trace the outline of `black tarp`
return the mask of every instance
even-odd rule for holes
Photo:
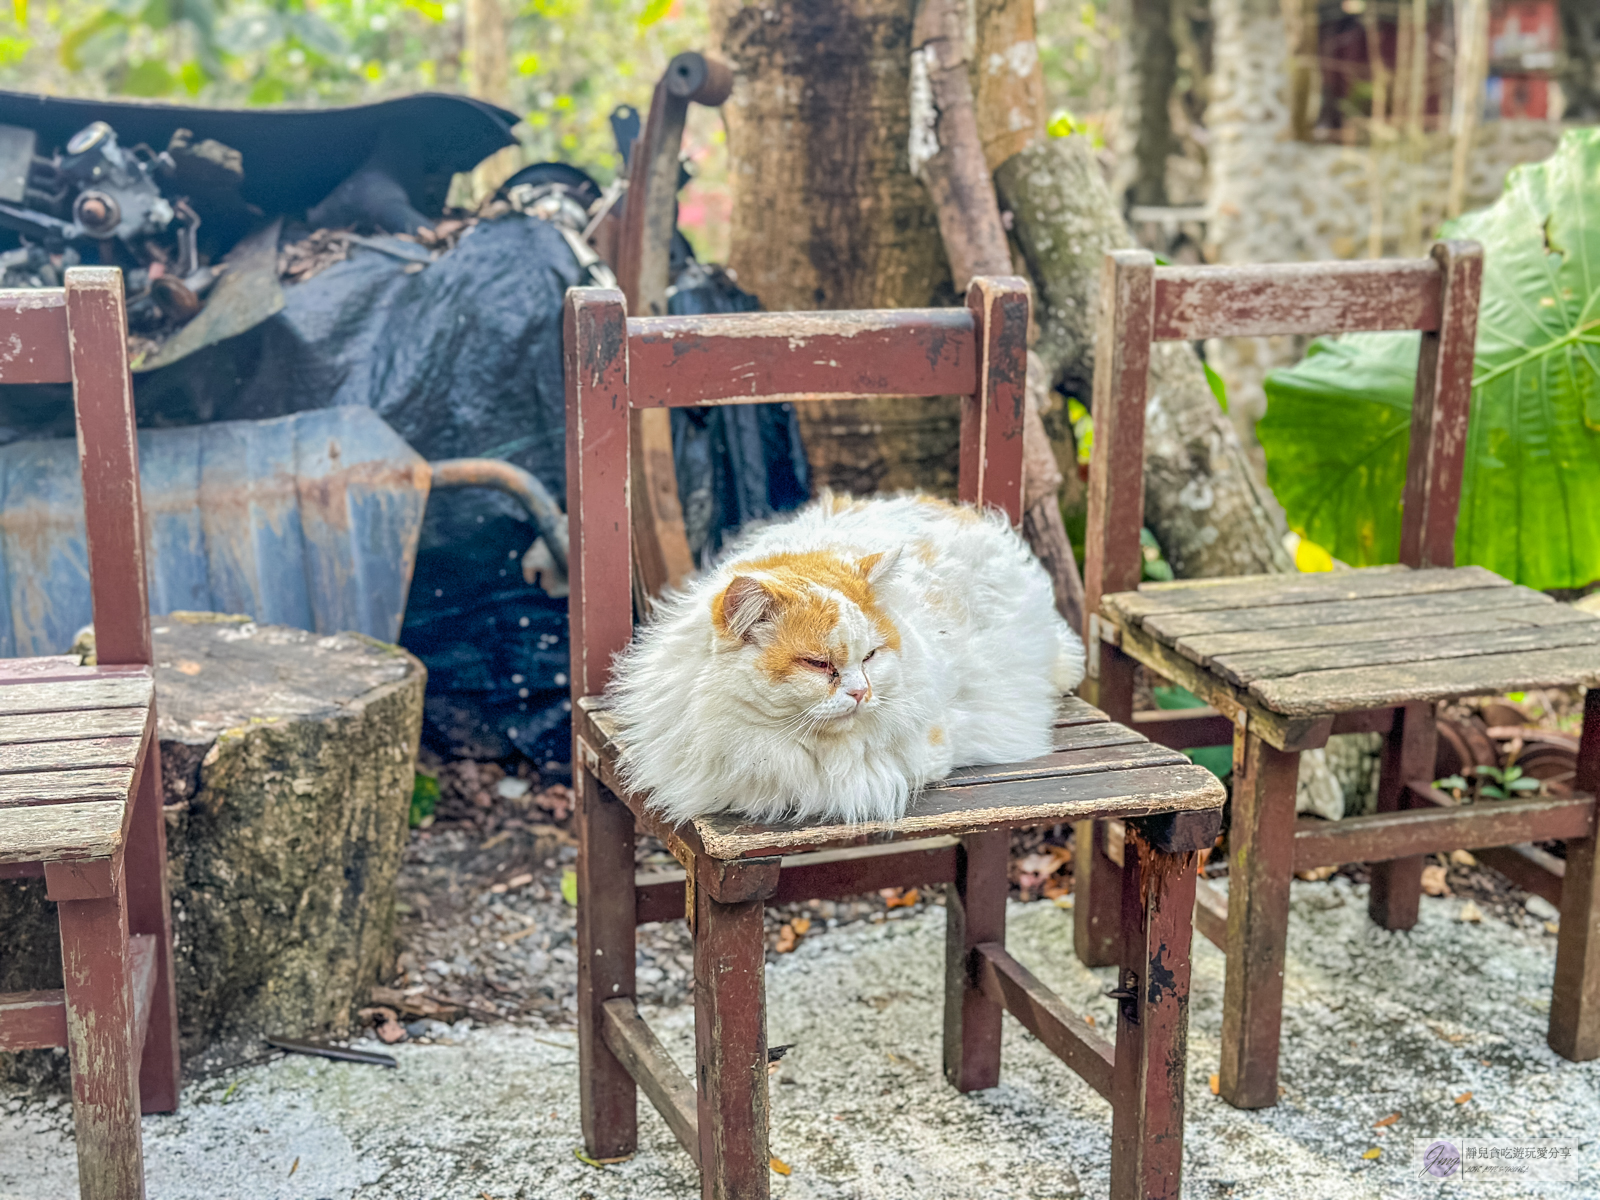
[[[370,406],[427,459],[482,456],[505,458],[533,472],[558,499],[565,496],[564,392],[561,353],[561,306],[566,289],[585,280],[560,232],[541,220],[513,215],[478,225],[451,252],[420,271],[408,271],[407,260],[357,246],[349,259],[285,291],[285,308],[257,328],[138,379],[141,419],[151,423],[267,418],[338,403]],[[426,737],[438,751],[492,759],[518,749],[541,764],[568,758],[566,601],[523,581],[520,560],[537,535],[516,503],[492,491],[445,491],[430,497],[401,641],[429,667]],[[687,506],[701,512],[706,554],[714,554],[727,531],[803,503],[810,487],[797,421],[788,405],[745,405],[673,414],[680,492]],[[758,304],[723,275],[692,265],[669,303],[672,313],[752,311]]]

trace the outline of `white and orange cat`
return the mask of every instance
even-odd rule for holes
[[[1054,608],[1051,580],[1004,516],[915,495],[855,501],[826,495],[787,522],[766,527],[733,545],[720,564],[666,599],[616,663],[610,696],[620,727],[624,778],[671,822],[727,810],[757,820],[873,822],[897,819],[919,788],[961,766],[1026,760],[1049,752],[1056,701],[1084,676],[1084,647]]]

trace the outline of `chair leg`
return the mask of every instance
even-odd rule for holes
[[[1600,871],[1597,867],[1597,838],[1593,836],[1566,842],[1566,866],[1562,885],[1561,914],[1548,1040],[1550,1047],[1570,1060],[1583,1061],[1600,1057]],[[1585,716],[1574,784],[1577,790],[1600,796],[1600,688],[1591,687],[1586,695]]]
[[[1112,1117],[1111,1200],[1178,1200],[1181,1180],[1192,913],[1195,899],[1197,856],[1192,852],[1171,854],[1153,850],[1131,826],[1127,837],[1121,899],[1129,935],[1129,952],[1118,987],[1129,994],[1120,1001],[1111,1099]]]
[[[766,1200],[769,1194],[769,1122],[765,988],[764,901],[760,899],[725,905],[712,898],[705,887],[695,887],[694,974],[698,1122],[703,1200]]]
[[[1263,1108],[1276,1104],[1284,968],[1293,862],[1294,811],[1299,753],[1275,750],[1251,730],[1236,738],[1231,826],[1229,836],[1229,906],[1226,946],[1226,977],[1221,1039],[1220,1096],[1238,1108]]]
[[[1122,870],[1107,854],[1108,823],[1104,821],[1079,821],[1074,826],[1074,948],[1079,959],[1087,967],[1113,966],[1123,961],[1123,931],[1121,906]]]
[[[1436,726],[1432,704],[1410,703],[1396,710],[1396,719],[1384,746],[1376,806],[1378,812],[1395,812],[1404,804],[1406,784],[1412,780],[1433,778],[1436,747]],[[1419,917],[1423,856],[1411,856],[1370,865],[1369,915],[1374,922],[1389,930],[1406,930],[1415,926]]]
[[[947,886],[944,1027],[944,1069],[947,1080],[959,1091],[965,1092],[995,1087],[999,1082],[1003,1008],[978,989],[974,973],[974,947],[987,942],[1004,943],[1009,830],[964,836],[957,857],[957,878]]]
[[[635,827],[632,813],[579,763],[573,764],[579,846],[577,877],[578,1000],[581,1120],[587,1151],[598,1159],[633,1154],[637,1145],[637,1087],[626,1069],[604,1042],[604,1001],[635,994],[635,916],[634,859]]]
[[[140,1118],[139,1070],[135,1059],[135,1005],[130,967],[128,909],[120,870],[113,872],[112,895],[92,899],[60,901],[58,905],[81,1200],[143,1200],[145,1195]]]
[[[156,949],[155,974],[140,1064],[140,1094],[143,1113],[171,1112],[177,1110],[180,1082],[165,821],[162,810],[161,766],[158,743],[152,738],[136,798],[125,855],[130,933],[154,936]]]

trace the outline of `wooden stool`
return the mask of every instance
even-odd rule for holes
[[[961,770],[916,798],[904,819],[878,825],[758,826],[725,815],[668,827],[616,778],[617,735],[602,698],[612,657],[631,638],[628,415],[638,408],[842,396],[963,394],[961,492],[963,499],[1003,508],[1016,524],[1021,512],[1021,428],[1028,299],[1020,280],[975,280],[966,309],[627,318],[620,292],[585,289],[569,292],[565,311],[575,787],[577,792],[580,1069],[585,1144],[594,1157],[626,1156],[636,1148],[636,1090],[642,1088],[701,1169],[703,1196],[720,1200],[761,1200],[769,1191],[763,913],[765,904],[914,883],[949,881],[944,1072],[960,1091],[994,1087],[999,1078],[1001,1012],[1008,1010],[1113,1104],[1112,1195],[1120,1200],[1179,1195],[1190,932],[1196,854],[1219,826],[1222,790],[1212,776],[1073,698],[1063,699],[1055,734],[1056,752],[1036,762]],[[1130,852],[1119,902],[1129,948],[1117,994],[1122,1006],[1114,1046],[1068,1009],[1003,949],[1009,828],[1114,816],[1125,819]],[[696,1087],[671,1061],[634,1007],[635,925],[669,915],[688,915],[695,938]],[[640,828],[662,840],[684,868],[681,877],[635,879],[634,842]]]
[[[67,657],[0,661],[0,878],[44,877],[49,898],[58,904],[65,990],[0,994],[0,1050],[66,1047],[70,1054],[82,1200],[138,1200],[144,1192],[140,1113],[175,1110],[179,1083],[161,772],[157,746],[137,451],[120,271],[76,267],[67,272],[65,289],[0,293],[0,339],[24,347],[6,363],[3,383],[74,383],[99,667],[83,668]]]
[[[1222,719],[1233,730],[1234,772],[1228,896],[1200,883],[1196,924],[1228,954],[1220,1095],[1242,1108],[1275,1104],[1290,883],[1294,870],[1358,861],[1373,863],[1369,908],[1374,920],[1392,930],[1417,922],[1424,854],[1568,838],[1550,1045],[1569,1059],[1600,1056],[1600,897],[1594,876],[1595,793],[1600,787],[1600,690],[1589,690],[1575,797],[1457,803],[1431,787],[1435,749],[1435,701],[1532,687],[1600,685],[1600,621],[1478,567],[1453,568],[1455,524],[1470,393],[1481,255],[1471,243],[1441,243],[1430,260],[1237,268],[1155,268],[1148,254],[1126,252],[1108,256],[1097,359],[1087,581],[1092,649],[1086,693],[1114,717],[1130,718],[1136,661],[1188,688],[1208,703],[1206,734]],[[1138,534],[1143,511],[1140,471],[1150,341],[1409,327],[1423,330],[1399,566],[1311,575],[1274,575],[1138,586]],[[1376,815],[1329,822],[1294,817],[1299,753],[1324,745],[1331,733],[1386,733]],[[1106,831],[1083,832],[1079,889],[1080,950],[1092,964],[1116,954],[1117,925],[1108,892],[1119,885]],[[1151,723],[1151,735],[1169,745],[1197,746],[1200,740]]]

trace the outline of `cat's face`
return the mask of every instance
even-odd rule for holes
[[[900,633],[882,608],[878,591],[896,567],[892,556],[876,555],[851,560],[829,552],[783,554],[735,566],[736,576],[712,601],[712,623],[725,654],[725,686],[738,689],[738,698],[771,719],[790,722],[796,736],[843,734],[894,697],[900,674]]]

